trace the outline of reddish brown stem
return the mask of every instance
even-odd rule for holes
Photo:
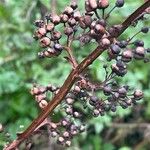
[[[80,74],[84,70],[98,57],[102,54],[107,47],[105,47],[99,46],[80,63],[75,69],[71,71],[71,72],[64,83],[57,95],[51,100],[46,108],[41,113],[31,124],[21,135],[6,148],[3,150],[12,150],[18,147],[20,143],[31,135],[34,131],[44,120],[61,102],[67,94],[73,85],[75,81]],[[120,36],[131,24],[146,8],[150,7],[150,0],[146,2],[140,7],[124,21],[121,25],[122,29],[118,32],[116,37]]]

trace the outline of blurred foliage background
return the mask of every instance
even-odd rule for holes
[[[44,85],[51,83],[61,86],[71,69],[69,65],[66,62],[62,55],[58,58],[41,60],[37,58],[37,54],[40,49],[38,43],[33,40],[32,35],[34,31],[33,23],[35,19],[39,19],[51,10],[51,0],[0,0],[0,122],[5,128],[3,133],[0,133],[0,149],[9,141],[16,138],[16,133],[25,129],[38,114],[39,110],[33,98],[29,92],[33,82],[34,82]],[[142,61],[130,63],[129,71],[121,83],[129,84],[133,89],[138,87],[144,90],[145,97],[141,103],[132,109],[123,110],[122,108],[118,109],[116,113],[106,115],[102,117],[90,119],[87,121],[88,131],[75,139],[74,140],[72,149],[93,150],[129,150],[133,149],[150,150],[150,108],[150,79],[150,69],[149,64],[145,65]],[[116,24],[121,22],[139,6],[144,2],[141,0],[132,1],[130,0],[126,0],[126,5],[121,10],[116,9],[109,21],[112,24]],[[103,60],[105,55],[103,55],[90,66],[90,73],[92,76],[93,80],[97,80],[101,81],[103,78],[104,70],[102,70],[102,64],[100,60]],[[80,60],[92,50],[94,46],[91,44],[82,48],[79,43],[74,43],[75,56]],[[143,22],[140,22],[136,28],[130,27],[120,38],[130,37],[144,25],[150,25],[148,20]],[[71,1],[67,0],[57,0],[57,6],[56,10],[59,12]],[[149,44],[149,35],[146,36],[141,34],[136,38],[142,38],[145,43],[145,47],[148,48]],[[83,8],[84,1],[79,1],[80,8]],[[114,0],[110,0],[111,5],[114,6]],[[10,136],[7,136],[9,132]]]

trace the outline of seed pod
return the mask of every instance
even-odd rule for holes
[[[141,90],[136,90],[134,93],[134,98],[135,100],[139,100],[142,99],[144,94],[143,93]]]
[[[35,36],[40,39],[41,38],[45,35],[47,34],[45,33],[47,33],[45,28],[40,28],[35,32]]]
[[[134,58],[137,59],[143,59],[145,56],[145,51],[144,47],[137,47],[135,50]]]
[[[130,62],[132,60],[133,56],[132,50],[129,49],[125,51],[122,53],[122,59],[121,57],[122,61],[129,63],[127,62]]]
[[[69,19],[68,15],[64,14],[62,14],[60,15],[61,21],[62,23],[66,23]]]
[[[63,137],[59,137],[58,139],[58,143],[64,144],[62,143],[65,141]]]
[[[88,12],[90,12],[94,10],[90,7],[89,2],[90,1],[86,0],[85,3],[85,10]]]
[[[56,131],[52,131],[51,134],[51,136],[55,138],[58,134]]]
[[[54,45],[54,49],[57,51],[61,52],[63,49],[62,45],[61,45],[57,43],[55,44]]]
[[[36,97],[35,97],[37,102],[40,103],[38,102],[42,102],[41,101],[46,99],[46,94],[39,94],[41,95],[36,95]]]
[[[44,108],[48,105],[48,104],[46,100],[43,100],[39,103],[39,107],[43,109]]]
[[[65,110],[68,115],[72,115],[73,111],[74,110],[70,107],[67,107],[66,110]]]
[[[80,11],[75,11],[77,12],[74,12],[73,16],[75,20],[79,21],[81,17],[81,15]]]
[[[95,27],[95,33],[98,34],[102,34],[102,36],[105,32],[105,29],[102,25],[98,24],[96,24]]]
[[[104,46],[109,46],[110,44],[110,40],[108,38],[104,38],[101,40],[101,44]]]
[[[73,10],[74,10],[78,7],[77,2],[74,1],[70,3],[72,4],[70,5]]]
[[[81,90],[79,86],[75,86],[74,88],[74,92],[79,93]]]
[[[58,40],[62,37],[61,32],[57,31],[54,31],[52,34],[52,40]]]
[[[50,126],[52,129],[57,129],[57,124],[52,122],[51,121]]]
[[[46,26],[46,30],[49,32],[53,31],[54,27],[54,24],[52,23],[48,23]]]
[[[63,134],[63,137],[68,138],[69,136],[69,132],[65,131]]]
[[[109,1],[107,0],[98,0],[98,8],[103,9],[107,8],[109,5]]]
[[[95,0],[88,0],[90,8],[94,9],[93,10],[97,9],[97,1]]]
[[[49,38],[47,37],[43,37],[40,41],[40,46],[45,48],[46,47],[50,45],[50,43],[51,43]]]
[[[74,11],[72,7],[68,6],[65,8],[64,14],[66,14],[70,16],[73,12]]]
[[[54,23],[56,25],[60,23],[60,17],[57,15],[53,15],[51,19],[52,23]]]
[[[76,20],[74,18],[70,18],[68,21],[68,24],[72,27],[76,25]]]
[[[94,109],[93,113],[94,117],[98,117],[100,113],[98,109]]]
[[[126,88],[122,87],[118,89],[119,97],[124,98],[126,97],[127,92]]]
[[[80,113],[76,111],[73,113],[73,115],[75,118],[79,118],[80,117]]]
[[[91,25],[92,21],[92,19],[90,15],[85,15],[84,17],[84,21],[85,25],[89,27]]]
[[[44,21],[42,20],[37,20],[34,22],[35,26],[40,28],[44,27]]]
[[[66,100],[67,104],[69,104],[70,105],[74,103],[74,99],[70,98],[67,98]]]
[[[70,147],[71,145],[71,141],[67,140],[65,143],[66,146]]]
[[[124,109],[128,108],[128,106],[126,102],[122,101],[120,101],[120,106]]]
[[[116,4],[115,2],[116,7],[123,7],[124,3],[124,0],[116,0]]]
[[[97,22],[96,21],[92,21],[90,28],[93,29],[95,28]]]
[[[112,92],[112,88],[109,86],[105,86],[103,89],[104,94],[107,96],[109,96]]]

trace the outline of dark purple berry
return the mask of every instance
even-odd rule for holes
[[[124,0],[116,0],[116,4],[115,2],[116,6],[117,7],[123,7],[124,3]]]
[[[115,44],[112,44],[110,47],[111,50],[113,54],[119,54],[120,52],[121,51],[119,46]]]
[[[144,46],[144,42],[140,40],[136,40],[134,43],[135,46]]]
[[[141,30],[141,32],[146,33],[150,32],[149,31],[149,27],[143,27]]]

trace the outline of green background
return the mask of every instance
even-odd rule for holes
[[[44,85],[50,83],[61,86],[71,69],[69,65],[63,57],[65,54],[64,52],[60,57],[52,59],[38,59],[37,54],[40,49],[38,43],[32,37],[34,30],[33,23],[35,19],[41,18],[41,14],[44,14],[51,9],[50,0],[1,0],[0,3],[0,122],[5,128],[3,133],[0,133],[0,149],[9,141],[16,138],[16,133],[25,129],[38,114],[39,110],[37,105],[33,98],[29,92],[33,82],[34,82]],[[147,127],[143,128],[129,128],[132,123],[141,124],[145,123],[150,126],[149,121],[150,123],[150,90],[150,69],[149,64],[145,64],[141,61],[133,61],[129,66],[129,70],[126,76],[120,80],[122,84],[127,84],[134,88],[139,88],[144,91],[145,97],[140,104],[131,109],[124,110],[119,108],[116,113],[106,115],[103,117],[94,118],[87,121],[88,131],[74,139],[72,149],[93,150],[129,150],[138,147],[142,150],[146,150],[150,149],[148,138],[150,139],[150,128]],[[139,6],[144,2],[141,0],[132,1],[130,0],[125,0],[126,4],[123,8],[115,10],[109,20],[110,24],[117,24],[121,22]],[[104,71],[102,68],[102,63],[99,61],[104,59],[105,55],[98,58],[89,69],[93,79],[101,81],[103,78]],[[73,46],[78,61],[80,61],[96,46],[92,44],[82,47],[77,41]],[[135,33],[144,25],[150,25],[150,21],[147,20],[139,23],[136,28],[131,27],[123,34],[121,38],[131,37]],[[67,0],[57,0],[57,6],[56,10],[59,12],[71,1]],[[142,38],[145,43],[145,47],[148,48],[149,44],[149,35],[140,34],[137,38]],[[112,127],[115,122],[119,121],[120,127],[116,128]],[[83,8],[84,1],[79,0],[79,7]],[[113,6],[115,1],[114,0],[110,0],[111,6]],[[6,137],[6,133],[10,134],[9,138]],[[122,123],[127,127],[121,127]],[[24,127],[20,129],[20,125],[24,125]],[[108,135],[110,131],[111,136]]]

